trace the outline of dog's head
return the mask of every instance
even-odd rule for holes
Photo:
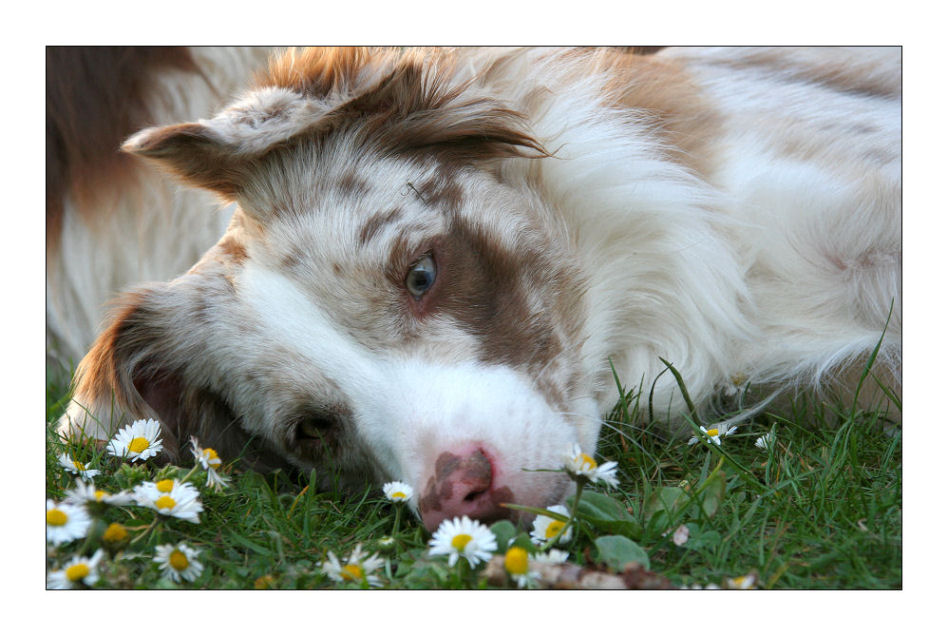
[[[141,131],[126,143],[125,150],[158,162],[184,180],[238,203],[229,231],[188,273],[169,283],[146,286],[123,296],[116,314],[80,367],[75,401],[99,414],[113,398],[132,417],[157,417],[165,426],[166,444],[172,450],[191,433],[226,455],[241,453],[264,464],[277,458],[302,468],[328,472],[329,463],[350,479],[404,480],[416,488],[419,513],[430,530],[446,517],[463,514],[488,520],[505,515],[504,501],[543,507],[562,500],[570,483],[561,473],[531,471],[561,467],[563,454],[575,442],[591,453],[598,433],[596,410],[579,361],[584,281],[569,253],[564,230],[550,225],[541,198],[505,177],[504,161],[536,162],[545,153],[520,115],[465,83],[451,82],[449,62],[408,55],[315,51],[278,60],[259,87],[211,120]]]

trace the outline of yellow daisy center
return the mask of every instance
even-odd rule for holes
[[[391,494],[391,498],[394,499],[406,499],[407,495],[403,492],[399,491]]]
[[[156,487],[159,492],[168,493],[172,491],[174,483],[172,479],[161,480],[155,483]]]
[[[505,555],[504,564],[506,569],[510,574],[517,575],[527,574],[528,569],[528,555],[525,549],[515,546],[509,549]]]
[[[63,511],[54,508],[47,511],[46,516],[46,524],[54,526],[64,526],[68,521],[68,516]]]
[[[552,520],[548,525],[545,532],[545,538],[550,539],[554,537],[560,530],[565,524],[563,522],[556,520]]]
[[[719,432],[717,428],[715,428],[707,430],[707,435],[711,437],[717,436]]]
[[[135,453],[141,453],[148,448],[149,448],[150,444],[146,438],[142,437],[136,437],[130,441],[128,446],[128,450]]]
[[[360,565],[351,563],[341,568],[340,576],[345,580],[351,580],[353,581],[360,580],[365,576],[362,568]]]
[[[107,542],[114,543],[120,542],[126,539],[128,535],[127,531],[124,526],[118,523],[112,523],[107,528],[103,534],[103,540]]]
[[[81,471],[85,471],[85,466],[80,462],[77,460],[73,460],[73,464],[75,468]]]
[[[595,469],[597,466],[597,462],[587,454],[581,452],[580,457],[582,464],[582,469],[586,470]]]
[[[215,465],[221,463],[221,461],[216,451],[212,448],[204,449],[204,455],[207,460],[208,464]]]
[[[155,500],[155,505],[157,508],[162,510],[167,509],[172,509],[177,505],[174,499],[167,495],[165,495]]]
[[[96,490],[94,493],[94,497],[97,502],[101,502],[108,494],[108,493],[102,490]]]
[[[185,554],[179,550],[175,549],[170,553],[168,560],[169,564],[177,571],[183,571],[189,567],[189,561]]]
[[[457,534],[451,541],[451,546],[459,551],[463,551],[468,543],[472,540],[471,536],[467,534]]]
[[[85,563],[80,563],[73,565],[66,569],[66,576],[72,583],[83,579],[91,572],[89,566]]]

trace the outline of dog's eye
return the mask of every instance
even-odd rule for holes
[[[425,255],[410,268],[405,280],[406,289],[417,299],[421,298],[433,285],[435,281],[437,272],[435,262],[431,255]]]

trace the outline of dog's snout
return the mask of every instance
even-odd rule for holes
[[[428,531],[434,531],[444,519],[465,516],[483,521],[492,521],[510,516],[509,510],[500,504],[513,500],[509,488],[498,485],[490,454],[481,448],[476,447],[472,449],[463,449],[458,452],[442,452],[437,458],[433,474],[429,477],[419,502],[419,512]]]

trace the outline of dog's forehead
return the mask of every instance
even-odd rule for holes
[[[424,242],[445,231],[447,219],[441,206],[433,206],[423,193],[433,191],[441,181],[455,183],[452,177],[436,167],[389,159],[378,159],[299,171],[306,176],[289,187],[312,194],[295,203],[291,209],[278,209],[266,223],[265,242],[270,265],[317,280],[329,272],[338,276],[357,272],[362,277],[383,274],[386,266],[392,264],[397,249],[404,259],[404,252],[424,248]],[[461,188],[455,184],[459,201]]]

